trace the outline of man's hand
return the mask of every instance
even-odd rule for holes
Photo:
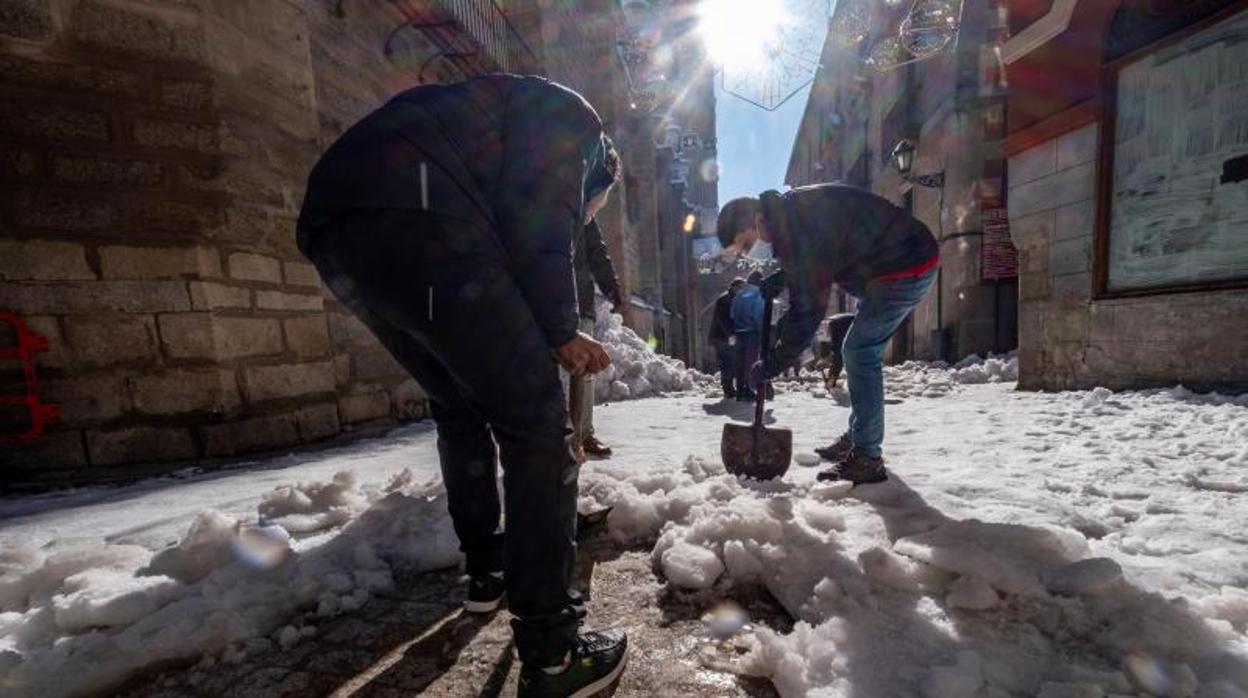
[[[578,332],[575,338],[554,350],[555,357],[562,367],[571,374],[577,376],[600,372],[610,365],[610,359],[600,343],[584,333]]]

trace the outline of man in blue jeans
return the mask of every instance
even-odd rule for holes
[[[736,361],[738,390],[736,397],[738,401],[752,402],[756,399],[755,386],[746,380],[752,366],[759,360],[761,348],[761,334],[763,321],[764,303],[760,288],[763,280],[763,274],[755,269],[748,277],[746,283],[734,296],[731,308],[731,318],[736,344]]]
[[[727,251],[745,254],[760,240],[771,244],[784,270],[790,309],[780,324],[780,339],[775,349],[765,350],[762,371],[772,377],[794,362],[808,346],[826,311],[831,285],[836,284],[858,298],[857,314],[843,343],[843,353],[851,400],[850,430],[819,454],[837,465],[819,475],[820,480],[847,480],[856,484],[875,483],[887,479],[881,448],[884,432],[882,353],[888,340],[933,284],[939,264],[939,247],[926,225],[885,199],[863,190],[839,184],[823,184],[798,188],[782,194],[772,191],[727,202],[718,218],[717,235]],[[764,283],[764,289],[777,287],[775,283]]]

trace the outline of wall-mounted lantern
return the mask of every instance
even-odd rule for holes
[[[905,181],[921,186],[935,188],[943,187],[945,183],[945,175],[944,171],[923,175],[912,175],[912,170],[917,148],[907,139],[902,139],[894,148],[891,155],[892,161],[898,172]]]

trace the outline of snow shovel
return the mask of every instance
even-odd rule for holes
[[[770,381],[764,377],[758,386],[753,424],[745,425],[728,423],[724,425],[721,443],[721,456],[728,473],[764,480],[783,476],[787,470],[792,456],[792,432],[787,429],[767,428],[763,425],[765,401]],[[766,357],[769,348],[773,299],[766,298],[759,356]]]

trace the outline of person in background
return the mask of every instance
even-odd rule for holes
[[[843,344],[855,317],[854,313],[839,313],[830,317],[827,324],[828,341],[819,343],[819,355],[815,365],[824,371],[825,385],[829,390],[836,386],[844,366],[843,355]],[[820,455],[830,458],[833,453],[830,447],[814,449]]]
[[[520,667],[519,697],[587,695],[610,684],[624,668],[628,642],[622,631],[579,632],[585,609],[573,585],[579,468],[573,456],[566,395],[560,383],[559,366],[577,376],[604,370],[611,360],[599,342],[579,331],[572,248],[576,237],[601,207],[620,174],[619,158],[594,109],[578,93],[539,77],[493,74],[451,84],[424,85],[403,91],[346,131],[323,155],[311,172],[298,223],[297,242],[337,299],[360,319],[429,395],[448,507],[470,578],[465,606],[469,612],[493,612],[506,595]],[[497,479],[497,464],[503,467],[505,531]]]
[[[764,307],[764,301],[761,291],[763,276],[760,271],[754,270],[748,277],[746,283],[735,295],[732,301],[731,315],[736,343],[737,379],[736,400],[746,402],[755,401],[756,394],[747,374],[759,359]]]
[[[739,290],[746,285],[745,279],[738,277],[733,280],[725,291],[715,301],[709,334],[709,340],[715,352],[720,375],[722,392],[725,400],[735,399],[738,389],[745,386],[737,383],[738,371],[732,316],[731,315],[733,300]]]
[[[823,452],[837,464],[819,475],[820,480],[845,480],[858,484],[879,482],[888,478],[881,452],[884,433],[884,407],[882,357],[886,343],[927,292],[936,278],[940,258],[938,244],[925,224],[887,200],[868,191],[841,184],[819,184],[780,192],[768,191],[757,197],[744,197],[728,202],[719,213],[717,235],[726,250],[739,254],[747,252],[761,240],[771,244],[786,276],[790,302],[777,345],[762,368],[767,375],[775,375],[806,349],[825,313],[832,283],[858,298],[857,313],[844,340],[843,353],[851,401],[850,430]]]
[[[612,312],[621,312],[623,304],[618,278],[597,222],[593,221],[583,227],[574,247],[574,267],[576,279],[580,332],[593,336],[596,320],[595,284],[613,305]],[[590,374],[570,377],[569,408],[577,459],[582,463],[587,456],[607,459],[612,453],[612,449],[596,438],[593,425],[594,381]]]

